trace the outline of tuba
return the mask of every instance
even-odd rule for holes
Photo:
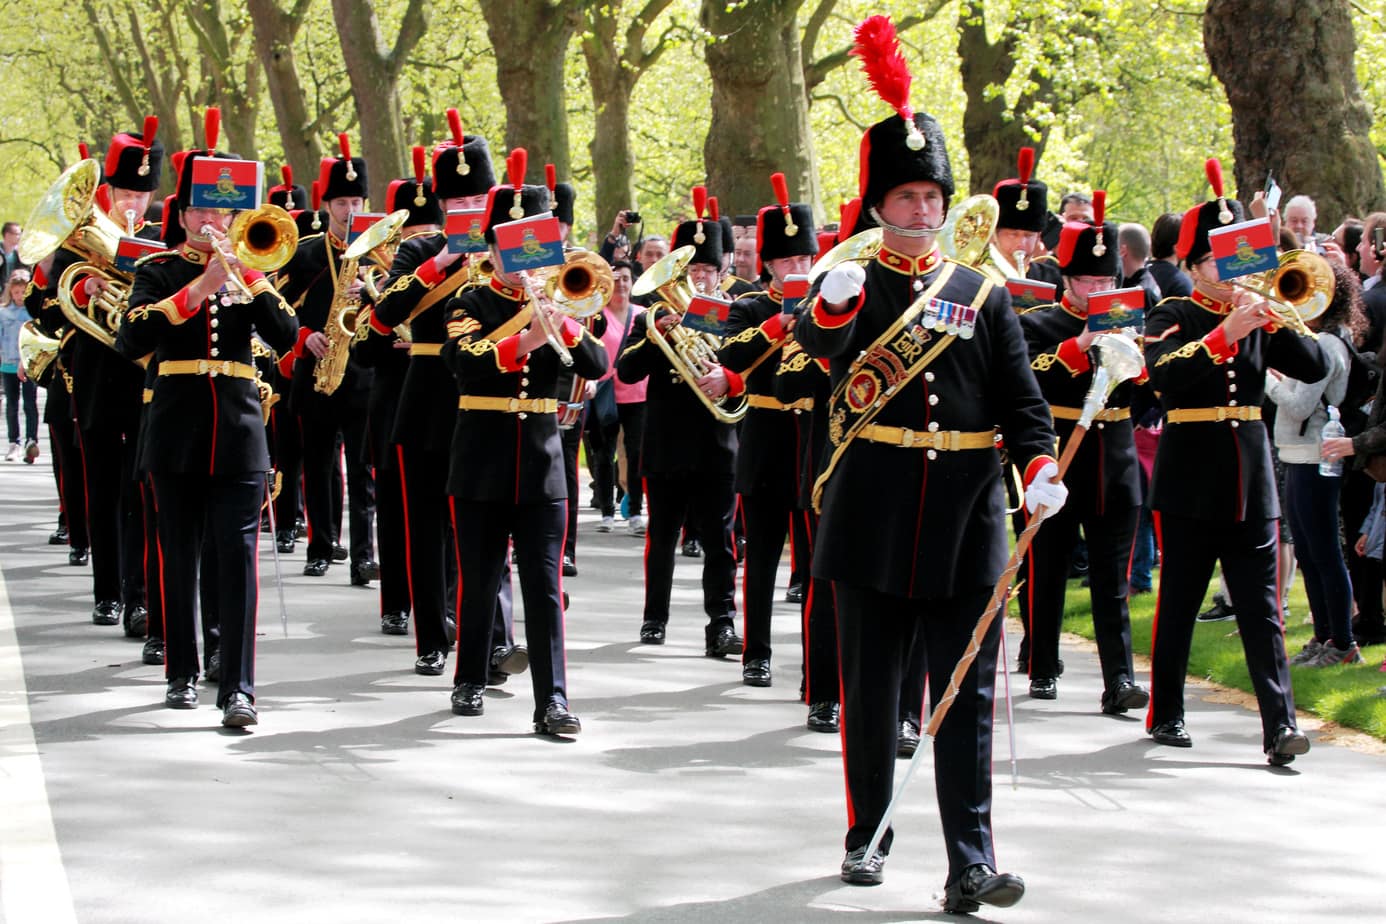
[[[22,325],[18,340],[18,348],[21,362],[27,379],[36,383],[42,382],[46,373],[59,354],[60,341],[44,334],[35,320],[29,320]]]
[[[114,269],[115,257],[123,230],[99,208],[94,198],[100,179],[100,168],[95,160],[85,159],[64,171],[30,214],[17,249],[20,261],[34,266],[64,247],[83,258],[66,269],[57,281],[57,298],[64,317],[77,329],[112,348],[128,297],[132,276]],[[72,288],[81,277],[93,276],[106,280],[107,286],[84,307],[77,304]]]
[[[1317,334],[1308,328],[1307,322],[1320,317],[1328,308],[1334,295],[1335,279],[1331,267],[1325,258],[1307,250],[1291,250],[1280,255],[1278,269],[1231,280],[1232,284],[1261,296],[1268,301],[1280,324],[1294,330],[1302,336],[1317,340]]]
[[[729,394],[713,401],[697,385],[697,380],[707,375],[718,362],[716,352],[720,345],[720,338],[679,325],[672,326],[665,336],[654,336],[650,338],[665,354],[674,370],[719,422],[733,424],[743,418],[749,406],[746,395],[733,398]],[[695,253],[695,247],[685,246],[675,250],[646,270],[632,287],[632,296],[640,296],[657,292],[667,307],[681,318],[697,293],[686,278],[687,267]],[[649,323],[654,323],[652,312]]]
[[[399,241],[402,228],[409,217],[409,211],[402,208],[375,222],[343,251],[334,285],[334,294],[323,333],[329,339],[328,351],[317,360],[314,369],[314,391],[325,394],[333,394],[343,381],[348,361],[350,345],[361,322],[360,296],[349,294],[352,281],[356,278],[361,259],[372,256],[379,265],[388,266]]]

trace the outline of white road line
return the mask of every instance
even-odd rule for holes
[[[67,924],[76,921],[72,898],[52,820],[43,773],[32,729],[22,662],[13,616],[4,579],[0,573],[0,900],[5,924]]]

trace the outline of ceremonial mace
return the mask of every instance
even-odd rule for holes
[[[1117,386],[1140,375],[1144,364],[1142,352],[1129,335],[1115,332],[1101,334],[1093,343],[1089,353],[1096,351],[1097,361],[1091,385],[1084,400],[1081,414],[1058,462],[1057,480],[1062,480],[1086,432]],[[964,678],[979,654],[982,640],[1008,600],[1015,574],[1043,520],[1044,507],[1039,507],[1018,538],[1007,565],[995,584],[990,600],[979,618],[966,648],[952,672],[948,687],[941,699],[933,708],[931,718],[922,735],[934,739],[958,693]],[[909,783],[925,750],[921,742],[910,761],[904,777],[886,809],[864,853],[859,869],[864,869],[878,848],[888,827],[894,811]]]

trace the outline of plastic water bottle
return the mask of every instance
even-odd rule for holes
[[[1345,436],[1345,430],[1341,423],[1338,408],[1330,405],[1328,409],[1328,420],[1322,429],[1320,447],[1322,447],[1324,441]],[[1336,477],[1342,474],[1342,459],[1333,461],[1321,460],[1319,466],[1319,475],[1327,477]]]

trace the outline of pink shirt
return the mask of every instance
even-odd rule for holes
[[[615,366],[621,350],[623,337],[627,326],[619,322],[608,307],[604,312],[606,319],[606,330],[601,339],[606,347],[610,360],[610,366],[599,382],[615,376]],[[647,380],[642,379],[638,384],[627,384],[616,378],[613,385],[616,404],[643,403],[646,399]],[[632,323],[636,315],[644,311],[643,307],[632,304],[627,309],[627,320]]]

